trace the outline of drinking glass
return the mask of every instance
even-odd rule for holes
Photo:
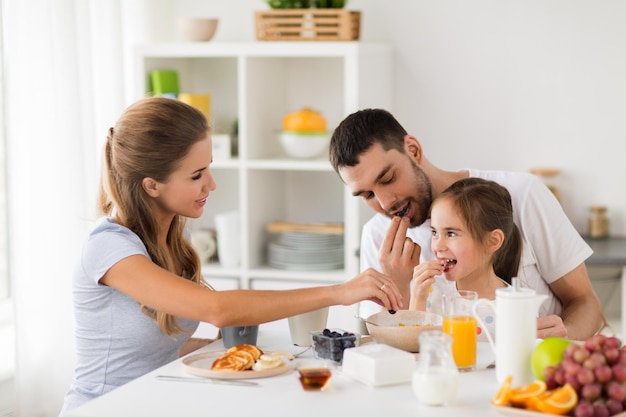
[[[475,370],[476,362],[477,334],[477,322],[472,313],[472,307],[478,298],[477,291],[461,290],[455,293],[444,295],[443,304],[443,331],[452,337],[452,351],[454,360],[460,372]]]

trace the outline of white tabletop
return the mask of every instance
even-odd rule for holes
[[[461,374],[457,396],[453,405],[442,407],[424,406],[418,403],[410,383],[388,386],[372,387],[356,381],[339,372],[334,372],[329,384],[324,391],[311,392],[302,390],[296,371],[265,378],[253,379],[260,385],[250,387],[182,382],[161,381],[156,379],[156,375],[192,376],[182,367],[181,359],[172,362],[80,407],[68,414],[73,417],[163,417],[184,416],[189,417],[226,416],[230,417],[263,415],[301,417],[375,415],[414,416],[494,416],[501,415],[490,404],[490,400],[498,388],[494,370],[485,367],[494,360],[489,344],[479,342],[477,364],[477,370]],[[291,344],[288,332],[268,330],[264,331],[262,327],[259,333],[258,346],[265,351],[288,351],[294,353],[304,349]],[[218,351],[224,349],[222,342],[218,341],[192,354],[207,351]],[[313,356],[312,350],[295,360]]]

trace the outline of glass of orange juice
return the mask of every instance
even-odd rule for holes
[[[443,331],[452,337],[452,351],[454,359],[459,371],[470,371],[475,369],[476,361],[477,335],[477,322],[471,311],[472,306],[478,298],[477,292],[466,290],[459,290],[457,293],[444,295],[443,307],[444,311],[443,318]]]

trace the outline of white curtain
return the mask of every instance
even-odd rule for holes
[[[133,44],[150,40],[151,11],[155,6],[162,12],[170,0],[1,0],[4,14],[3,30],[5,35],[6,115],[8,178],[10,275],[16,322],[16,415],[22,417],[56,417],[72,377],[75,357],[71,292],[71,274],[79,253],[80,246],[93,219],[101,148],[106,132],[127,104],[132,62],[130,55]]]

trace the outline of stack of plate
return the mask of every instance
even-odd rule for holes
[[[268,244],[268,264],[277,269],[313,271],[339,269],[344,267],[344,250],[343,235],[319,233],[297,232],[286,232],[276,234],[274,240]]]

